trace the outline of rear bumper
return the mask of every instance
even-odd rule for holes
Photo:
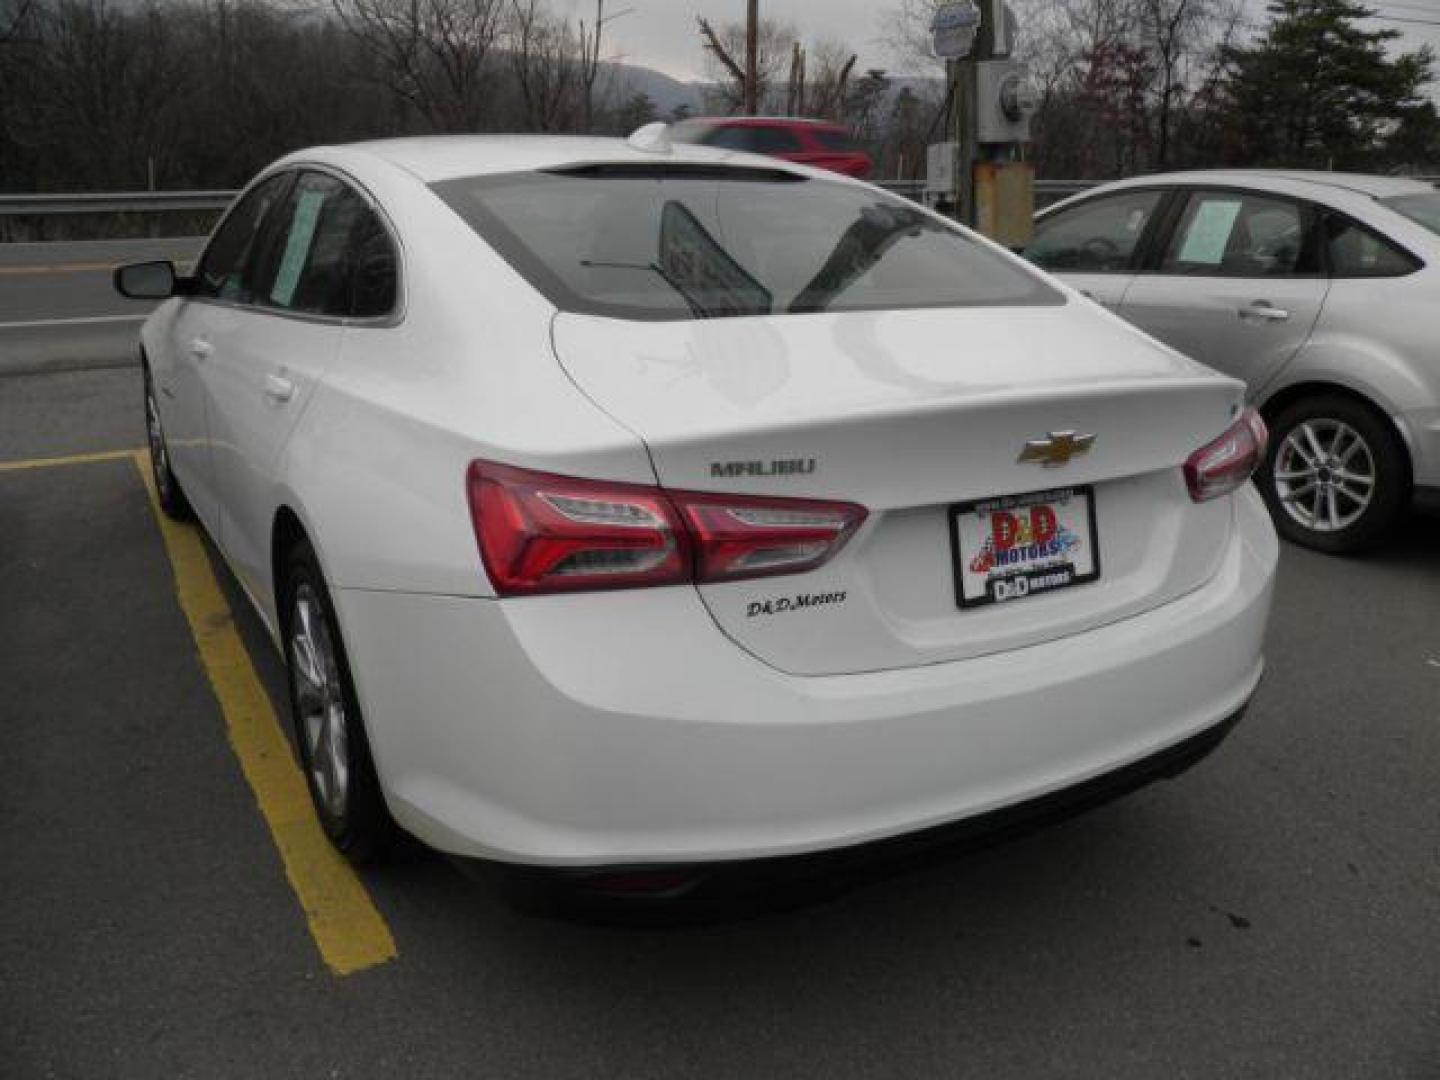
[[[900,836],[805,854],[717,863],[600,867],[543,871],[549,880],[523,883],[531,886],[552,883],[579,887],[573,898],[640,904],[652,899],[663,903],[680,898],[724,901],[758,895],[771,886],[800,886],[819,881],[828,885],[843,883],[849,874],[906,865],[939,850],[957,851],[1014,837],[1072,818],[1130,794],[1154,782],[1178,777],[1211,755],[1244,717],[1244,707],[1226,719],[1172,746],[1116,770],[1033,799]],[[612,876],[659,870],[663,876],[653,889],[608,887]]]
[[[341,590],[338,605],[387,800],[399,821],[425,841],[451,853],[534,865],[579,867],[742,860],[846,848],[973,819],[1094,781],[1209,733],[1242,708],[1258,681],[1277,552],[1275,535],[1258,497],[1248,488],[1234,500],[1237,523],[1217,574],[1201,589],[1149,613],[1047,644],[965,661],[859,675],[804,677],[783,674],[746,654],[721,634],[692,590],[678,588],[506,601]]]

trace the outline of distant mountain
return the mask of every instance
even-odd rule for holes
[[[678,106],[686,105],[694,115],[703,115],[706,92],[712,84],[702,81],[683,82],[656,70],[639,65],[613,62],[602,64],[602,82],[614,86],[615,100],[622,101],[637,92],[646,94],[652,101],[660,118],[667,119]],[[944,80],[938,77],[903,75],[890,77],[888,109],[904,88],[927,100],[940,100],[944,94]]]
[[[615,86],[615,100],[622,101],[636,93],[642,93],[651,98],[661,119],[668,118],[678,106],[686,106],[695,114],[702,112],[704,94],[707,84],[702,82],[683,82],[656,70],[637,65],[616,62],[602,63],[602,82]]]

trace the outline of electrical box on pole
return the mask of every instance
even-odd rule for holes
[[[1033,214],[1033,168],[1023,160],[1023,147],[1030,139],[1030,119],[1038,102],[1025,64],[1009,59],[1019,23],[1003,0],[953,0],[937,7],[931,26],[935,54],[947,62],[948,141],[931,148],[927,172],[926,194],[938,193],[940,180],[949,180],[948,204],[956,218],[1013,247],[1028,242]],[[941,166],[939,158],[948,152],[952,165],[948,171]]]

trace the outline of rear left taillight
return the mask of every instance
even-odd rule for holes
[[[470,466],[467,483],[472,518],[486,570],[499,595],[511,595],[678,583],[690,579],[689,537],[669,500],[658,488],[557,476],[477,460]]]
[[[1268,440],[1268,429],[1256,409],[1248,408],[1221,436],[1192,453],[1183,466],[1184,475],[1191,498],[1196,502],[1208,501],[1232,492],[1247,482],[1263,460]]]
[[[812,570],[836,555],[865,519],[865,508],[850,503],[667,490],[652,486],[574,478],[476,460],[468,470],[467,491],[481,558],[498,594],[503,596],[744,579]]]

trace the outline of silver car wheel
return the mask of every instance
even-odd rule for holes
[[[329,627],[319,598],[309,584],[301,583],[295,593],[290,630],[290,651],[300,732],[304,740],[309,772],[320,802],[333,817],[340,818],[345,815],[349,794],[351,765],[344,694]]]
[[[1321,533],[1339,532],[1362,518],[1372,502],[1377,482],[1377,468],[1371,448],[1358,431],[1340,420],[1318,417],[1301,422],[1286,435],[1277,452],[1272,477],[1277,501],[1291,518],[1306,529]]]

